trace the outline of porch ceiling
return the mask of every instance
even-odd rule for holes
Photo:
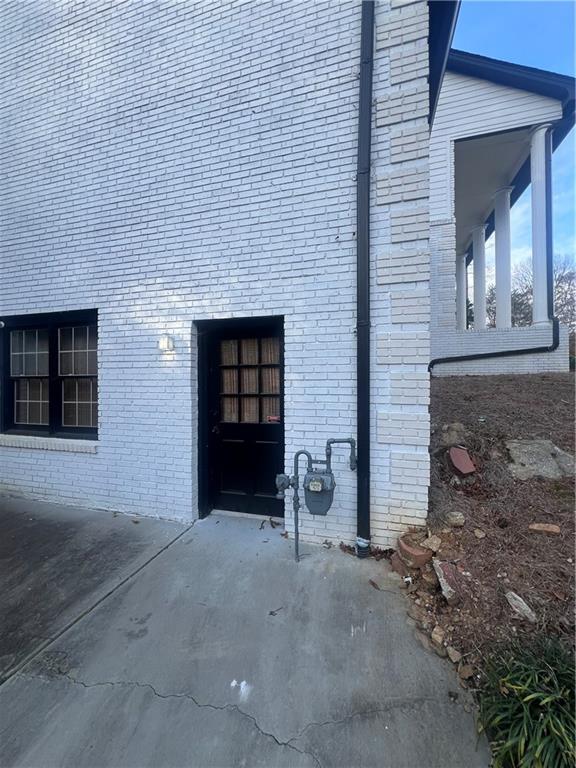
[[[471,139],[460,140],[455,143],[455,205],[457,254],[463,254],[470,244],[472,229],[485,222],[493,208],[493,197],[498,189],[510,185],[516,174],[530,154],[530,127]]]

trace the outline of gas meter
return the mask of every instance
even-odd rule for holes
[[[335,485],[336,485],[333,473],[329,471],[314,470],[307,472],[304,478],[304,488],[305,504],[312,515],[320,515],[325,516],[332,505]]]
[[[298,463],[301,456],[307,456],[307,471],[304,477],[303,486],[306,506],[312,515],[325,516],[333,503],[334,491],[336,485],[334,475],[331,468],[332,445],[336,443],[345,443],[350,445],[350,470],[356,470],[356,461],[355,440],[351,438],[331,439],[326,442],[325,460],[313,459],[312,455],[306,450],[299,450],[294,457],[294,475],[290,477],[284,473],[276,475],[277,498],[284,499],[286,490],[291,487],[294,489],[293,502],[295,533],[295,553],[296,561],[299,561],[299,542],[298,513],[300,509]],[[322,465],[323,469],[315,469],[313,464]]]

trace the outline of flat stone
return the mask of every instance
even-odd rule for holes
[[[516,479],[525,480],[534,477],[540,477],[553,480],[574,476],[574,457],[558,448],[549,440],[511,440],[505,442],[512,462],[508,466],[511,473]]]
[[[452,563],[441,561],[435,558],[433,561],[433,566],[439,581],[441,590],[444,597],[449,605],[456,605],[460,600],[460,596],[458,590],[458,580],[456,568]]]
[[[436,535],[432,535],[424,540],[422,543],[422,546],[434,552],[438,551],[442,543],[442,541],[440,537]]]
[[[448,646],[446,650],[449,657],[452,662],[456,664],[460,662],[462,658],[462,654],[458,650],[451,646]]]
[[[538,532],[548,533],[557,535],[561,533],[561,529],[558,525],[545,523],[533,523],[528,526],[530,530]]]
[[[431,640],[434,646],[444,647],[443,646],[445,635],[444,630],[438,625],[436,625],[433,630],[431,634]]]
[[[486,537],[486,532],[481,529],[477,528],[475,529],[474,530],[474,534],[477,539],[482,539]]]
[[[475,672],[474,668],[470,665],[467,664],[460,667],[458,671],[459,676],[464,680],[466,680],[474,676]]]
[[[455,446],[449,449],[449,454],[450,460],[455,469],[464,477],[475,473],[476,468],[469,455],[468,451],[462,447]]]
[[[537,618],[535,614],[525,601],[513,591],[508,591],[505,595],[506,599],[514,612],[522,618],[532,623],[537,623]]]

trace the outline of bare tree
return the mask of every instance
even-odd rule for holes
[[[554,315],[572,331],[576,330],[576,264],[573,257],[569,255],[560,255],[555,258],[553,275],[554,283]],[[512,277],[512,325],[517,326],[523,326],[530,325],[532,321],[532,269],[530,260],[526,260],[516,265]],[[491,285],[487,291],[487,308],[488,326],[495,327],[495,286]]]

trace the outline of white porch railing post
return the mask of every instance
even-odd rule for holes
[[[547,219],[549,210],[547,173],[549,173],[546,160],[546,148],[547,136],[550,125],[546,124],[537,127],[532,134],[530,164],[531,168],[532,222],[532,261],[533,283],[533,302],[532,323],[536,324],[548,322],[547,279],[547,231],[550,224]]]
[[[466,254],[457,255],[456,264],[456,326],[457,330],[466,330],[467,302]]]
[[[499,190],[495,196],[495,256],[496,328],[511,328],[511,246],[510,223],[510,197],[513,187],[506,187]]]
[[[473,271],[474,279],[473,294],[474,300],[473,304],[474,308],[474,328],[477,330],[482,330],[486,328],[486,321],[487,317],[486,308],[486,278],[485,255],[485,224],[475,228],[472,233],[473,239]]]

